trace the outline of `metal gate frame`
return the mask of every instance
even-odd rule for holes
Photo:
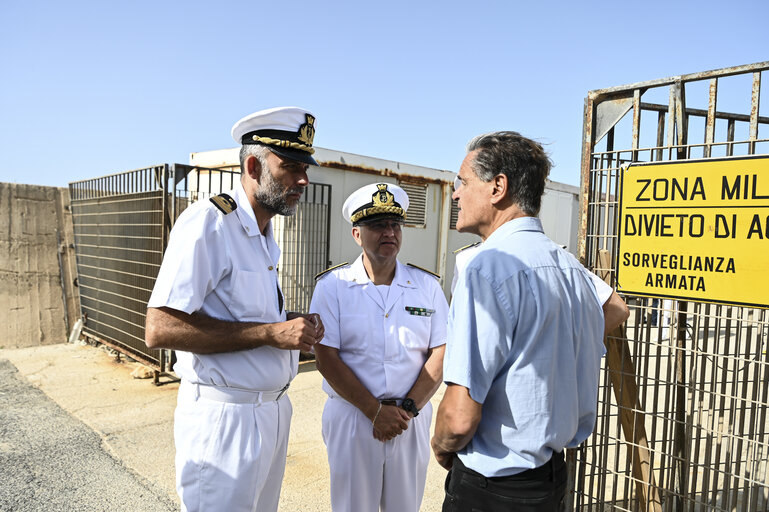
[[[137,360],[154,369],[154,382],[158,385],[160,375],[170,370],[174,360],[173,351],[147,348],[144,342],[147,303],[151,294],[173,224],[183,210],[193,202],[232,189],[240,176],[240,171],[202,168],[177,163],[158,165],[71,183],[69,187],[74,230],[83,335]],[[306,312],[312,290],[312,277],[327,266],[329,251],[329,216],[331,185],[310,184],[300,200],[295,217],[275,217],[274,230],[277,240],[291,243],[291,247],[283,252],[279,274],[287,308]]]
[[[769,319],[768,310],[688,301],[665,301],[628,295],[624,297],[632,312],[628,323],[606,337],[607,354],[601,376],[596,431],[588,441],[568,454],[570,477],[569,510],[677,511],[690,510],[750,511],[769,510],[769,357]],[[769,117],[760,116],[761,74],[769,70],[769,61],[593,91],[585,99],[581,172],[579,258],[611,284],[617,267],[617,206],[620,167],[628,163],[763,154],[769,154]],[[749,112],[730,113],[717,110],[719,83],[732,83],[739,77],[750,86]],[[706,109],[687,108],[687,87],[694,91],[701,85],[707,85]],[[667,105],[641,101],[643,94],[663,92],[668,88]],[[737,138],[738,128],[747,136]],[[703,133],[695,131],[703,121]],[[641,140],[652,141],[642,148]]]

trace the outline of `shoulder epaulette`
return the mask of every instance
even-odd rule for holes
[[[315,275],[315,280],[317,280],[329,272],[337,268],[348,265],[348,262],[344,262],[330,267],[326,269]]]
[[[237,202],[227,194],[223,193],[218,195],[210,197],[210,201],[216,206],[216,208],[226,215],[232,212],[237,209]]]
[[[453,251],[454,254],[457,254],[467,249],[472,248],[478,246],[481,242],[479,241],[462,247]]]
[[[407,263],[407,265],[413,268],[420,270],[429,274],[437,278],[437,279],[441,279],[441,276],[438,274],[424,268],[418,266],[411,263]]]

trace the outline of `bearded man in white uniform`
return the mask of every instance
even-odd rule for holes
[[[298,349],[307,351],[323,337],[323,327],[318,316],[285,312],[277,275],[277,264],[280,252],[273,237],[271,219],[275,214],[292,215],[308,181],[308,165],[317,165],[311,154],[315,118],[307,111],[292,106],[259,111],[236,122],[231,134],[242,146],[240,156],[242,179],[232,191],[193,204],[183,212],[175,224],[148,307],[145,340],[149,348],[176,349],[178,360],[173,369],[182,378],[175,415],[176,480],[183,511],[276,511],[285,467],[289,428],[292,410],[286,391],[297,371]]]
[[[363,187],[350,195],[343,207],[343,217],[352,224],[352,237],[363,251],[354,263],[337,266],[319,275],[309,311],[320,314],[326,329],[324,340],[315,346],[318,369],[325,378],[323,387],[329,397],[324,408],[322,426],[330,469],[332,509],[336,512],[418,512],[423,497],[429,453],[429,431],[432,415],[430,399],[441,383],[448,305],[436,275],[417,267],[400,263],[397,259],[402,240],[401,228],[408,206],[408,195],[394,184],[377,183]]]

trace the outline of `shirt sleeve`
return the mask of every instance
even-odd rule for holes
[[[226,242],[219,227],[222,215],[211,209],[191,207],[182,214],[175,224],[147,307],[168,307],[191,314],[197,311],[202,307],[205,297],[214,290],[221,279],[227,274],[229,267]]]
[[[319,343],[336,349],[340,349],[339,302],[336,292],[336,278],[333,274],[322,277],[316,284],[310,306],[310,313],[317,313],[321,318],[325,331],[324,337]]]
[[[472,399],[479,403],[484,402],[495,378],[507,363],[511,350],[512,336],[517,320],[511,308],[502,301],[489,281],[475,269],[470,269],[461,276],[456,289],[449,312],[448,342],[444,363],[444,381],[467,387]]]
[[[593,284],[597,294],[599,301],[602,305],[606,303],[611,296],[613,292],[613,288],[607,284],[598,276],[594,273],[586,270],[587,274],[589,275],[590,279]]]

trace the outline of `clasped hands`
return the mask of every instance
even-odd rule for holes
[[[410,413],[399,407],[394,405],[386,405],[382,404],[381,408],[375,417],[373,423],[373,437],[378,440],[384,442],[392,439],[399,435],[408,428],[409,423],[412,417]]]

